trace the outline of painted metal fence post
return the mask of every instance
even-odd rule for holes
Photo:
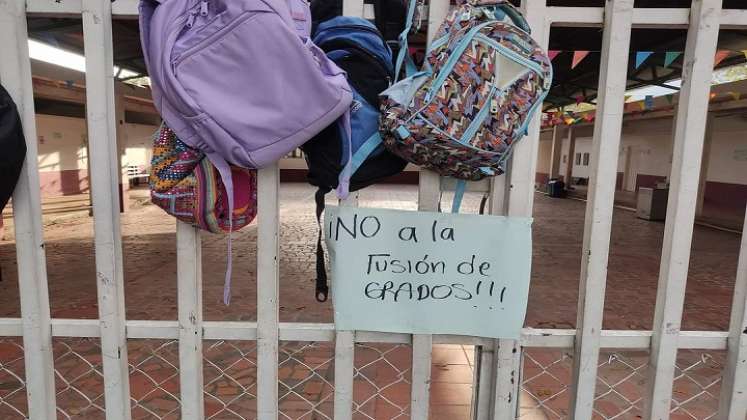
[[[124,280],[119,205],[119,183],[120,170],[117,158],[116,119],[114,91],[111,4],[110,0],[82,0],[82,12],[86,65],[86,106],[90,156],[91,182],[94,222],[96,274],[101,334],[101,347],[103,362],[105,401],[107,420],[127,420],[131,418],[127,344],[125,324]]]
[[[742,232],[742,237],[737,270],[728,341],[728,351],[726,364],[724,368],[723,379],[721,390],[719,418],[726,420],[739,420],[747,418],[747,215]]]
[[[56,401],[48,291],[39,184],[36,124],[26,21],[25,2],[21,0],[8,0],[0,3],[0,76],[0,80],[16,104],[20,115],[27,144],[26,160],[13,196],[13,210],[23,335],[28,415],[30,420],[43,420],[55,418]]]
[[[530,123],[527,136],[515,146],[508,174],[508,199],[505,207],[507,216],[522,217],[531,217],[533,210],[535,178],[539,143],[541,116],[539,112]],[[494,352],[495,363],[494,400],[493,417],[501,419],[514,417],[517,413],[521,382],[521,369],[522,351],[520,343],[515,340],[498,340],[498,347]],[[546,0],[522,0],[522,10],[532,30],[532,37],[546,50],[549,43],[549,22],[546,12]]]
[[[202,253],[199,229],[177,220],[177,273],[178,295],[179,350],[181,417],[186,420],[204,420],[203,365],[203,317],[202,294]]]
[[[415,334],[412,338],[412,380],[411,403],[411,418],[415,420],[427,420],[429,415],[433,335],[424,334]],[[418,211],[438,211],[440,198],[440,177],[435,173],[421,168],[419,174]],[[447,15],[450,4],[449,0],[432,0],[429,8],[427,41],[431,42],[438,28]]]
[[[699,177],[713,67],[713,59],[717,46],[721,12],[721,0],[693,0],[683,68],[683,83],[678,105],[671,178],[660,270],[649,367],[644,418],[650,420],[663,420],[669,417],[678,344],[689,263]]]
[[[259,170],[258,191],[257,275],[257,379],[257,410],[258,420],[278,420],[278,371],[279,335],[278,331],[279,321],[279,267],[278,263],[279,243],[279,205],[278,201],[279,175],[278,164]]]
[[[617,0],[606,2],[603,41],[597,107],[592,146],[591,163],[592,167],[587,198],[579,291],[574,364],[572,379],[571,418],[592,418],[594,405],[607,275],[607,269],[617,175],[617,165],[621,140],[629,54],[634,0]]]

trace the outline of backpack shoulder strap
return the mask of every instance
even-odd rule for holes
[[[395,66],[395,83],[398,81],[401,69],[406,57],[409,59],[406,69],[406,75],[409,76],[413,74],[417,71],[411,57],[409,56],[408,45],[408,36],[412,28],[415,10],[417,6],[417,0],[409,0],[407,15],[404,29],[399,36],[399,49]]]
[[[325,207],[325,196],[331,189],[324,187],[320,187],[315,194],[316,210],[316,216],[319,229],[316,253],[316,268],[317,276],[315,281],[316,285],[316,291],[315,295],[318,302],[325,302],[328,297],[328,293],[329,289],[325,263],[325,257],[324,250],[322,246],[322,233],[321,216]]]

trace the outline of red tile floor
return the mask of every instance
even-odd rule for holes
[[[584,204],[574,200],[551,199],[538,193],[535,206],[533,273],[526,326],[540,328],[571,328],[575,325]],[[137,205],[122,216],[127,319],[175,319],[177,314],[174,221],[152,205]],[[631,211],[615,210],[604,322],[606,329],[651,329],[664,224],[636,219]],[[281,322],[330,322],[331,304],[318,304],[313,297],[315,223],[312,188],[299,184],[281,185]],[[62,318],[97,318],[91,219],[81,210],[75,216],[60,217],[58,212],[45,217],[47,265],[52,316]],[[690,330],[722,330],[727,328],[740,236],[696,225],[682,328]],[[279,366],[282,418],[324,419],[332,415],[333,351],[328,343],[284,343]],[[355,418],[383,419],[408,417],[410,348],[362,344],[356,348]],[[221,303],[226,237],[203,234],[205,320],[256,320],[255,256],[256,224],[234,235],[234,284],[232,305],[226,307]],[[236,342],[205,342],[206,414],[215,419],[252,418],[255,409],[255,344]],[[129,344],[134,418],[178,418],[178,362],[176,342],[134,339]],[[59,418],[102,419],[103,395],[97,339],[55,339]],[[567,418],[568,391],[567,386],[571,360],[567,351],[530,350],[524,362],[524,389],[521,400],[522,418]],[[596,407],[599,418],[638,418],[648,356],[643,351],[602,354]],[[465,346],[438,346],[434,350],[431,418],[438,419],[468,419],[472,394],[473,348]],[[672,418],[707,418],[715,407],[723,354],[680,351]],[[17,341],[0,338],[0,419],[20,418],[26,404],[22,383],[23,362]],[[0,243],[0,263],[5,278],[0,284],[0,317],[19,317],[14,244],[7,240]],[[361,192],[361,206],[416,209],[417,188],[409,186],[377,186]],[[464,211],[475,211],[480,196],[468,195]],[[6,218],[7,238],[12,238],[12,222]],[[144,192],[133,191],[133,198],[142,200]]]

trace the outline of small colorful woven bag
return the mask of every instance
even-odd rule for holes
[[[252,222],[256,215],[257,205],[257,182],[256,171],[232,166],[231,170],[234,190],[233,224],[228,216],[229,207],[225,187],[217,170],[201,152],[188,146],[180,140],[172,130],[163,124],[154,136],[150,180],[151,201],[169,214],[186,223],[214,233],[221,233],[238,230]]]

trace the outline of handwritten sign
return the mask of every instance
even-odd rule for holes
[[[450,334],[519,339],[526,311],[531,267],[531,219],[362,208],[328,206],[324,218],[325,236],[331,260],[333,303],[334,301],[336,329],[426,334]]]

